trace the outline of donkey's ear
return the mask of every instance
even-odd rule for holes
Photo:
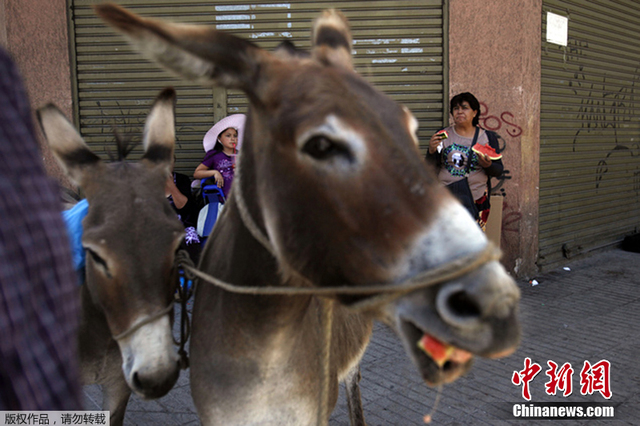
[[[176,96],[173,88],[165,88],[157,97],[146,119],[143,136],[143,144],[145,151],[143,159],[156,163],[165,163],[169,164],[173,159],[175,140],[175,112]]]
[[[312,54],[314,58],[324,64],[351,70],[353,69],[351,52],[352,46],[352,40],[347,18],[337,10],[331,9],[323,11],[322,15],[315,20],[312,31],[312,41],[313,45]]]
[[[159,63],[179,76],[207,86],[215,85],[242,90],[250,96],[255,95],[257,75],[260,68],[259,62],[268,58],[268,54],[249,42],[228,34],[203,26],[175,24],[159,20],[141,17],[114,4],[102,4],[95,6],[96,13],[104,20],[123,34],[133,46],[148,58]]]
[[[58,160],[69,177],[73,180],[76,185],[81,185],[81,180],[83,172],[86,167],[101,163],[100,158],[91,151],[73,125],[67,119],[61,111],[54,104],[48,104],[37,111],[38,120],[54,155]]]

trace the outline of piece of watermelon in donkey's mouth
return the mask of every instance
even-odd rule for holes
[[[499,159],[502,158],[502,155],[498,153],[495,149],[488,145],[474,145],[472,148],[473,151],[479,154],[483,154],[488,156],[488,158],[494,161]]]
[[[461,364],[470,360],[474,356],[468,352],[443,342],[425,333],[417,343],[417,346],[421,349],[441,368],[447,361],[449,361]]]

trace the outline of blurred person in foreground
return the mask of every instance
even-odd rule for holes
[[[79,315],[79,302],[76,273],[73,268],[68,237],[62,218],[58,185],[46,175],[34,131],[29,103],[17,69],[8,54],[0,46],[0,382],[0,410],[83,410],[82,392],[79,380],[77,341],[77,330]]]

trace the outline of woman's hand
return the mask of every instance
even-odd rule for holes
[[[431,138],[429,142],[429,149],[428,149],[430,154],[434,154],[437,150],[437,147],[441,144],[443,139],[442,137],[442,133],[438,133],[440,134],[434,134]]]
[[[492,161],[486,154],[482,154],[475,152],[477,153],[475,153],[478,159],[478,163],[479,163],[481,167],[486,168],[490,167],[492,163]]]
[[[167,180],[165,184],[165,193],[167,197],[171,196],[173,200],[174,204],[178,210],[183,208],[187,203],[188,199],[185,195],[181,193],[177,187],[174,182],[173,175],[169,175]]]
[[[174,182],[173,177],[172,175],[169,175],[166,182],[165,183],[165,193],[166,197],[173,196],[179,192]]]

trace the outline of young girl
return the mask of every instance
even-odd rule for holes
[[[217,186],[222,189],[225,198],[227,198],[232,184],[233,179],[236,156],[241,144],[244,125],[246,118],[244,114],[235,114],[224,118],[214,125],[207,133],[204,138],[203,144],[207,152],[203,161],[196,169],[194,173],[194,178],[199,179],[203,179],[213,177]]]

